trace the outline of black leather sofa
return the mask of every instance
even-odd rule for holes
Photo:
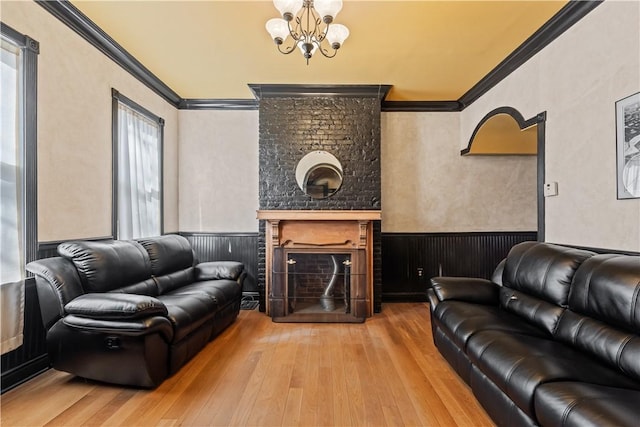
[[[498,426],[640,426],[640,256],[601,254],[546,243],[526,242],[514,246],[497,268],[492,279],[437,277],[431,279],[432,288],[428,290],[434,342],[442,355],[470,386],[475,396]]]
[[[29,263],[26,269],[34,274],[50,360],[53,368],[90,379],[119,384],[151,388],[156,386],[186,363],[211,340],[235,320],[239,312],[245,274],[243,264],[229,261],[197,263],[189,242],[178,234],[132,241],[76,242],[63,243],[58,246],[59,257],[43,259]]]

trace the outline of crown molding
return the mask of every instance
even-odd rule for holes
[[[458,112],[462,110],[461,104],[457,101],[385,101],[382,102],[382,107],[381,111],[386,112]]]
[[[463,110],[483,95],[558,37],[603,2],[605,0],[592,0],[588,1],[578,0],[571,0],[536,32],[526,40],[514,51],[460,98],[458,100]]]
[[[571,0],[554,16],[474,86],[457,100],[439,101],[384,101],[392,85],[294,85],[272,84],[248,84],[257,100],[267,97],[306,97],[329,96],[352,97],[378,97],[382,102],[382,112],[451,112],[462,111],[594,9],[605,0]],[[180,109],[213,110],[253,110],[257,108],[256,100],[240,99],[183,99],[149,70],[71,3],[67,0],[36,0],[37,3],[173,106]]]
[[[383,100],[389,92],[391,85],[338,85],[294,84],[250,84],[248,85],[258,100],[265,98],[284,97],[304,98],[305,97],[343,97],[376,98]]]
[[[71,3],[66,0],[52,0],[48,1],[36,0],[37,3],[107,56],[169,103],[177,108],[181,97],[163,82],[112,38]]]
[[[178,106],[179,109],[188,110],[258,110],[258,104],[257,100],[247,99],[181,99]]]

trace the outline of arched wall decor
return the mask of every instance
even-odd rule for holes
[[[545,241],[545,202],[544,193],[545,171],[545,132],[546,110],[529,119],[525,120],[521,113],[513,107],[504,106],[494,109],[482,118],[474,130],[472,134],[467,147],[461,151],[461,156],[469,156],[473,142],[478,132],[482,129],[486,122],[498,115],[507,115],[516,122],[520,130],[527,129],[535,133],[536,140],[537,166],[537,176],[536,180],[537,194],[537,241]],[[494,155],[499,153],[490,153]]]
[[[539,115],[525,121],[521,113],[513,107],[503,106],[493,110],[483,117],[474,130],[466,148],[460,151],[462,155],[537,155],[537,135],[536,126],[540,121]]]

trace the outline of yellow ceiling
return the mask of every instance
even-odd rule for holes
[[[218,99],[254,99],[247,84],[392,84],[387,100],[426,101],[456,100],[472,87],[565,5],[568,1],[381,1],[347,0],[335,21],[347,26],[352,33],[334,59],[328,59],[318,54],[311,59],[308,66],[298,50],[290,55],[281,55],[264,27],[266,21],[279,15],[271,1],[120,1],[72,0],[73,5],[85,14],[161,80],[183,98]]]

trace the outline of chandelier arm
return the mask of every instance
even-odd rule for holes
[[[337,52],[337,50],[335,49],[333,49],[333,54],[329,53],[329,51],[323,47],[321,45],[317,44],[318,48],[318,51],[324,56],[328,58],[332,58],[336,56]]]
[[[287,48],[283,49],[283,46],[281,45],[277,45],[278,51],[283,54],[288,54],[292,53],[295,49],[296,48],[296,44],[294,43],[293,45]]]

